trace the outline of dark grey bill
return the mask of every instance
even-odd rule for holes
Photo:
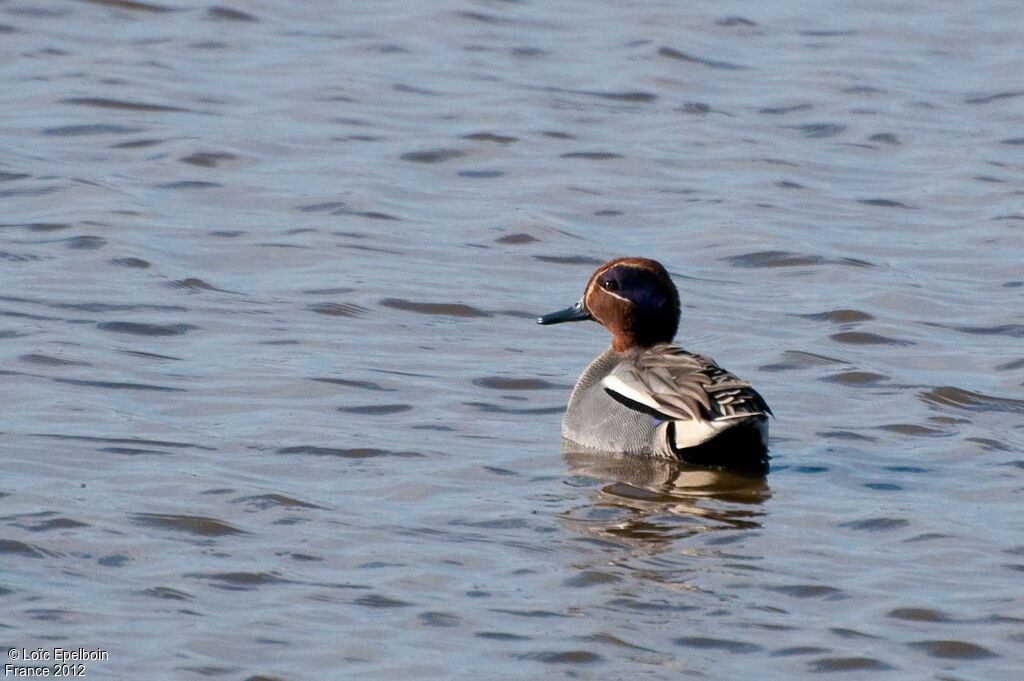
[[[538,324],[545,325],[555,324],[564,322],[588,320],[592,319],[591,315],[584,305],[582,299],[572,306],[563,310],[547,314],[538,318]]]

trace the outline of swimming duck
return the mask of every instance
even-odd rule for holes
[[[540,317],[538,323],[544,325],[583,320],[596,320],[613,334],[611,346],[591,362],[579,378],[571,394],[562,423],[562,436],[571,443],[590,449],[677,459],[694,465],[767,473],[768,416],[772,413],[764,399],[749,384],[717,365],[710,357],[686,351],[672,343],[679,324],[680,307],[677,289],[661,263],[645,258],[616,258],[600,266],[591,276],[581,299],[569,308]]]

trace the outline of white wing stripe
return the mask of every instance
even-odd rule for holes
[[[614,375],[609,375],[602,380],[602,384],[605,388],[622,396],[629,400],[633,401],[648,407],[653,410],[660,412],[664,409],[653,398],[650,394],[641,392],[630,386]]]

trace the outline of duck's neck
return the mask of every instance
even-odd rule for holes
[[[613,338],[611,345],[611,349],[619,353],[624,353],[635,350],[641,350],[652,347],[659,344],[672,342],[672,338],[664,339],[640,339],[631,331],[617,333]]]

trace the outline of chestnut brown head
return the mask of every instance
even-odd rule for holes
[[[627,257],[612,260],[599,267],[591,277],[581,299],[573,307],[538,318],[538,324],[550,324],[587,319],[598,321],[613,334],[612,348],[621,353],[633,347],[646,347],[663,342],[671,342],[678,327],[680,309],[677,289],[663,266],[656,261],[644,258]]]

